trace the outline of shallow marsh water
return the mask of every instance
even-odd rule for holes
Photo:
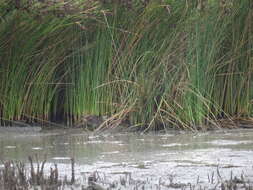
[[[41,159],[46,155],[49,163],[57,163],[60,173],[66,175],[71,176],[70,158],[74,157],[76,161],[75,169],[77,177],[81,178],[89,172],[97,171],[102,173],[110,180],[115,180],[119,178],[120,174],[124,175],[129,174],[133,179],[148,180],[152,183],[156,183],[160,180],[172,179],[176,182],[187,183],[195,183],[197,180],[204,183],[208,181],[208,174],[219,171],[223,178],[228,178],[233,171],[233,175],[239,175],[243,172],[246,177],[253,179],[253,130],[247,129],[221,130],[201,133],[173,132],[169,134],[139,134],[129,133],[113,134],[109,133],[101,134],[88,134],[81,130],[60,130],[46,131],[42,132],[36,129],[18,128],[0,128],[0,160],[18,160],[27,161],[28,155],[38,154]]]

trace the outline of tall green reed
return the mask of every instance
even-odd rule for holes
[[[47,14],[39,18],[30,15],[16,10],[6,16],[1,15],[0,30],[0,59],[2,64],[0,68],[1,76],[0,102],[1,116],[7,120],[19,120],[23,118],[35,118],[43,120],[55,120],[59,119],[73,125],[81,120],[83,116],[92,115],[105,115],[110,116],[106,124],[116,126],[124,121],[131,125],[147,130],[152,129],[176,127],[194,130],[219,124],[220,119],[251,117],[252,113],[252,92],[251,88],[252,62],[252,9],[249,0],[239,2],[235,0],[222,5],[217,1],[207,1],[204,7],[199,8],[197,1],[154,1],[150,0],[145,6],[141,3],[123,4],[119,2],[107,3],[85,1],[80,8],[64,12],[59,8],[64,7],[61,3],[44,10]],[[53,10],[56,6],[57,11]]]
[[[14,8],[8,15],[0,15],[4,18],[1,24],[1,43],[0,47],[1,57],[1,83],[1,118],[4,120],[20,120],[25,119],[29,121],[52,120],[57,119],[58,115],[64,113],[63,106],[65,100],[64,95],[67,86],[72,85],[65,79],[69,71],[66,68],[66,60],[70,53],[71,45],[75,40],[72,35],[66,35],[71,32],[74,25],[80,25],[76,21],[90,12],[88,11],[81,14],[68,15],[61,18],[55,15],[55,12],[44,13],[38,16],[39,11],[33,14],[26,10]]]

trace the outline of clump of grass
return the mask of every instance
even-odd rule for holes
[[[1,13],[0,46],[1,62],[7,63],[0,67],[1,77],[0,102],[1,118],[8,120],[20,120],[24,119],[34,122],[36,117],[40,120],[62,121],[70,125],[74,125],[87,115],[109,116],[102,126],[116,126],[124,122],[144,130],[153,129],[164,129],[175,127],[194,130],[199,129],[207,129],[213,126],[219,126],[221,118],[231,120],[252,117],[252,110],[251,101],[253,93],[250,87],[252,71],[252,1],[225,1],[221,3],[217,1],[173,1],[169,0],[159,1],[140,1],[78,1],[52,4],[48,1],[42,3],[14,5],[4,1],[0,6],[0,11],[9,6],[10,11]]]
[[[4,162],[4,168],[0,172],[0,189],[10,190],[17,189],[24,190],[41,188],[42,189],[56,189],[63,188],[67,185],[73,185],[75,181],[75,174],[74,167],[75,163],[73,157],[71,160],[71,166],[72,170],[71,179],[69,182],[66,175],[64,179],[60,179],[57,164],[54,164],[54,168],[50,167],[50,171],[48,173],[44,171],[46,163],[46,158],[40,163],[36,154],[36,162],[33,161],[33,157],[29,156],[28,159],[30,164],[30,168],[28,169],[24,162],[20,162],[8,161]]]
[[[1,62],[3,63],[0,68],[1,72],[1,117],[5,120],[27,120],[32,122],[38,120],[54,120],[59,114],[63,113],[64,92],[66,88],[72,84],[66,80],[68,72],[66,59],[72,54],[71,49],[72,45],[76,40],[77,36],[65,35],[72,32],[73,27],[82,27],[81,23],[77,22],[81,17],[85,17],[93,7],[89,3],[82,13],[70,14],[59,18],[55,11],[61,10],[61,4],[57,5],[57,10],[52,9],[52,5],[47,5],[45,2],[44,9],[41,8],[36,4],[29,9],[26,4],[17,6],[15,5],[8,15],[3,15],[2,27],[0,32],[1,42],[0,48],[1,50]],[[7,5],[12,6],[10,1]],[[97,14],[94,10],[93,15]],[[96,4],[92,5],[96,8]],[[3,6],[6,4],[0,4]]]

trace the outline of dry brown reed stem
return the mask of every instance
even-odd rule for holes
[[[50,172],[49,183],[51,185],[57,185],[59,183],[58,176],[59,176],[58,171],[57,164],[53,165],[56,167],[53,169],[54,168],[50,168]]]
[[[28,190],[28,186],[29,186],[25,171],[24,164],[20,162],[15,164],[15,163],[11,161],[8,161],[4,163],[4,168],[0,173],[0,181],[1,179],[0,186],[1,184],[0,189],[9,190]]]
[[[16,165],[18,172],[18,177],[20,180],[20,185],[23,186],[28,186],[28,184],[26,178],[25,166],[24,163],[20,162],[16,164]]]
[[[44,168],[46,161],[46,157],[41,164],[41,165],[39,164],[38,155],[36,155],[37,168],[37,172],[35,173],[34,165],[33,160],[31,156],[28,157],[28,159],[30,163],[31,171],[31,176],[30,183],[33,185],[43,185],[49,183],[50,185],[54,185],[59,183],[59,182],[58,175],[59,177],[58,171],[57,164],[54,165],[54,169],[52,168],[50,168],[50,173],[49,180],[45,179],[44,174]]]
[[[25,168],[25,164],[21,162],[14,163],[13,161],[8,161],[4,163],[4,168],[0,172],[0,190],[4,189],[5,190],[27,190],[33,188],[39,188],[43,190],[54,190],[58,189],[66,184],[67,185],[73,185],[75,182],[75,167],[74,169],[75,162],[73,158],[71,158],[71,179],[69,182],[66,177],[64,181],[59,178],[59,171],[56,163],[53,167],[50,167],[50,171],[49,175],[45,175],[44,171],[46,162],[46,158],[40,163],[37,154],[35,157],[29,156],[28,159],[30,166],[30,174],[28,176]],[[34,161],[35,158],[35,162]]]
[[[75,169],[74,168],[75,162],[74,158],[71,158],[71,173],[72,171],[71,176],[71,183],[72,185],[75,181]]]

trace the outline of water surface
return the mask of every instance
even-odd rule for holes
[[[247,129],[223,130],[201,133],[173,132],[170,134],[136,134],[132,133],[112,134],[108,133],[104,134],[89,134],[81,130],[55,130],[42,132],[38,130],[22,129],[0,128],[0,160],[20,160],[27,161],[28,155],[38,154],[41,159],[46,155],[49,163],[57,163],[62,174],[71,175],[70,158],[74,157],[76,161],[76,173],[79,177],[88,172],[96,171],[104,173],[109,178],[114,179],[118,177],[118,174],[130,173],[133,178],[138,179],[151,179],[155,181],[173,176],[174,181],[187,182],[195,182],[197,178],[201,181],[208,181],[207,175],[218,170],[222,176],[230,176],[232,170],[234,175],[239,175],[243,172],[246,177],[253,178],[253,130]]]

